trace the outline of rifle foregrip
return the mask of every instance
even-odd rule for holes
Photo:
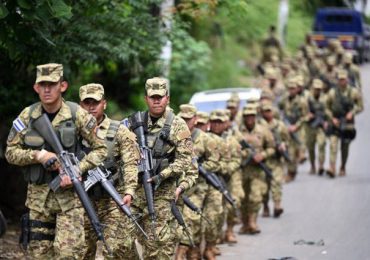
[[[55,177],[48,185],[51,190],[53,190],[53,192],[55,192],[60,188],[61,178],[59,175]]]
[[[200,213],[200,210],[186,195],[182,195],[182,198],[186,206],[190,208],[191,210],[195,212]]]
[[[179,225],[184,226],[185,226],[185,223],[181,213],[177,207],[175,202],[173,199],[171,202],[171,211],[177,221],[178,221]]]

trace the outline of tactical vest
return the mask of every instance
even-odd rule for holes
[[[172,145],[169,139],[170,133],[172,123],[174,119],[174,115],[171,110],[167,114],[164,125],[161,130],[155,133],[151,133],[147,130],[146,133],[147,143],[152,152],[153,162],[153,172],[155,175],[157,174],[169,166],[169,164],[173,162],[175,157],[175,150],[170,152],[171,148],[173,148],[173,143]],[[146,127],[148,126],[148,116],[149,118],[148,112],[145,112],[144,119]]]
[[[110,180],[115,184],[123,182],[122,173],[120,169],[118,160],[120,159],[114,156],[114,147],[116,139],[116,135],[120,125],[120,121],[112,120],[109,125],[105,139],[105,143],[107,147],[107,155],[106,159],[104,163],[105,168],[109,170],[112,174]],[[88,193],[92,199],[96,200],[104,197],[108,197],[107,194],[100,184],[92,186]],[[92,150],[84,148],[86,154]]]
[[[347,96],[344,95],[346,94],[342,94],[340,90],[338,89],[339,88],[335,89],[335,97],[332,105],[332,109],[334,117],[339,118],[341,118],[345,116],[353,107],[353,102],[351,99],[352,89],[347,86],[347,90],[345,90],[349,92],[349,95]]]
[[[76,118],[76,113],[78,106],[77,104],[72,102],[66,101],[65,103],[69,108],[71,112],[72,118],[61,122],[60,126],[55,129],[62,145],[64,150],[73,153],[78,154],[80,150],[80,146],[77,141],[77,134],[75,122]],[[51,146],[45,142],[44,138],[33,128],[33,122],[34,120],[31,116],[32,113],[40,103],[39,102],[30,106],[29,116],[30,120],[24,138],[24,144],[25,148],[29,148],[33,150],[38,150],[45,149],[52,152]],[[41,164],[34,164],[24,167],[24,178],[26,182],[39,185],[42,184],[46,184],[50,182],[58,175],[58,171],[47,172]]]

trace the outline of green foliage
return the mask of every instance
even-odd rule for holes
[[[176,109],[181,103],[187,103],[194,92],[203,89],[207,87],[207,72],[209,69],[211,52],[206,42],[201,41],[197,41],[189,35],[183,26],[175,24],[173,32],[171,36],[173,50],[171,64],[170,80],[171,84],[171,101],[172,107]]]

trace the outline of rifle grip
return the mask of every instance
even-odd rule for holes
[[[59,191],[57,190],[60,188],[61,178],[59,175],[55,177],[48,185],[51,190],[53,190],[53,192]]]

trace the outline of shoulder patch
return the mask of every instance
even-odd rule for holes
[[[96,123],[96,119],[92,116],[90,116],[90,118],[86,125],[85,126],[86,129],[90,131],[95,127]]]
[[[19,117],[17,118],[13,121],[13,128],[16,130],[14,131],[21,132],[26,128],[26,127],[21,119]]]
[[[191,136],[190,131],[188,130],[184,130],[182,131],[177,134],[177,138],[178,140],[182,140]]]
[[[13,140],[15,137],[17,133],[16,129],[13,127],[12,127],[9,133],[7,140],[7,142],[9,142],[13,141]]]

